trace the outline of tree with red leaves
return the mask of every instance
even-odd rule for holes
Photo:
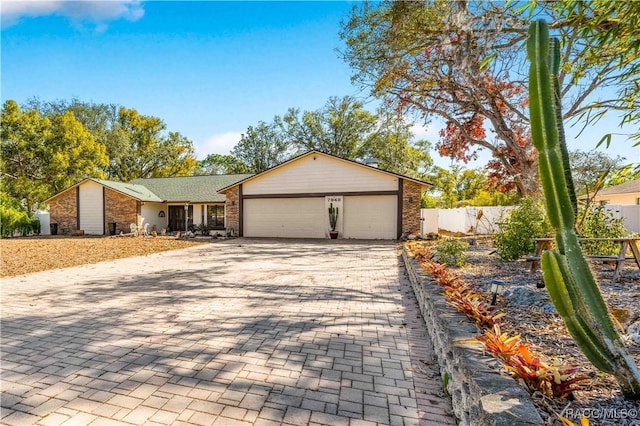
[[[347,47],[343,57],[355,71],[352,79],[362,87],[370,89],[373,96],[383,98],[387,104],[404,113],[412,113],[425,122],[438,118],[446,123],[436,147],[441,155],[464,162],[475,159],[481,150],[489,151],[493,157],[488,164],[490,182],[497,188],[505,191],[515,188],[521,196],[538,192],[537,161],[530,139],[525,64],[521,44],[526,39],[528,24],[539,12],[552,21],[554,31],[563,32],[562,38],[569,41],[563,47],[562,64],[578,63],[588,46],[575,27],[565,25],[557,19],[553,9],[527,8],[516,2],[456,1],[428,0],[426,1],[366,3],[355,6],[349,18],[343,25],[341,35]],[[593,102],[594,92],[600,87],[616,83],[619,75],[609,62],[588,70],[567,65],[559,75],[565,120],[582,118],[589,108],[595,114],[600,106],[611,105],[604,100]]]

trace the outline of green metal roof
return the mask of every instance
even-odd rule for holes
[[[172,202],[189,202],[194,203],[217,202],[224,202],[226,198],[224,194],[219,194],[218,190],[232,185],[251,176],[251,174],[237,174],[233,175],[186,176],[182,177],[154,178],[136,179],[125,185],[144,186],[151,193],[158,197],[161,201]]]
[[[137,184],[95,179],[91,179],[107,187],[123,194],[142,201],[153,202],[161,202],[164,201],[146,187],[140,184]]]

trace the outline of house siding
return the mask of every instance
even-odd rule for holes
[[[310,155],[276,169],[271,172],[243,184],[243,195],[273,194],[343,193],[375,191],[398,191],[398,178],[379,171],[337,159],[317,154],[319,155]]]
[[[402,233],[419,233],[421,228],[420,224],[421,204],[421,185],[415,182],[403,180],[402,195]]]
[[[638,193],[615,194],[605,195],[596,195],[594,199],[595,202],[601,202],[603,201],[609,204],[618,205],[634,205],[638,204],[637,201],[640,196],[640,192]]]
[[[105,188],[105,227],[107,234],[109,231],[108,224],[115,222],[116,224],[116,234],[130,232],[130,224],[133,223],[139,224],[138,201],[112,190],[108,188]]]
[[[240,217],[239,213],[240,201],[239,191],[241,186],[237,185],[224,192],[226,197],[225,206],[225,228],[233,228],[234,235],[238,236],[240,229]]]
[[[77,189],[75,189],[68,190],[49,200],[50,210],[50,224],[58,224],[58,235],[70,235],[77,229]]]

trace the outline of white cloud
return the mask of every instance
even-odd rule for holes
[[[203,159],[209,154],[218,154],[227,155],[240,140],[242,135],[242,132],[224,132],[226,133],[214,134],[201,143],[195,143],[196,152],[198,158]]]
[[[415,139],[425,139],[428,141],[435,142],[439,137],[439,129],[435,125],[431,124],[426,125],[426,126],[418,124],[413,124],[410,129],[414,135]]]
[[[22,1],[3,1],[0,10],[3,29],[19,22],[21,18],[30,18],[51,15],[63,16],[75,23],[83,23],[88,22],[93,24],[99,29],[104,29],[106,26],[105,22],[121,19],[132,21],[139,20],[145,14],[140,0],[78,1],[24,0]]]

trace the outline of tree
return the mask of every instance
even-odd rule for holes
[[[85,177],[104,177],[103,169],[108,163],[105,147],[95,141],[94,137],[77,121],[72,113],[68,112],[49,118],[43,116],[36,110],[22,110],[15,101],[9,100],[3,105],[1,123],[2,158],[0,165],[3,181],[3,191],[9,196],[19,200],[24,200],[25,207],[29,210],[48,197],[70,186]]]
[[[361,102],[350,96],[340,97],[331,97],[321,109],[314,111],[305,111],[301,113],[298,109],[290,109],[280,122],[287,138],[291,145],[302,151],[314,149],[347,159],[361,161],[371,158],[376,159],[380,168],[397,173],[423,179],[434,163],[427,150],[432,146],[426,141],[414,142],[410,124],[400,115],[388,108],[379,108],[375,114],[365,110]]]
[[[300,113],[299,109],[290,109],[283,119],[286,134],[292,145],[303,151],[314,149],[348,159],[364,158],[367,154],[366,149],[370,139],[377,131],[377,116],[364,109],[362,103],[349,96],[341,97],[330,97],[324,107],[315,111],[307,111]]]
[[[225,170],[258,173],[283,162],[296,155],[309,150],[316,150],[351,160],[362,161],[370,157],[375,158],[382,169],[423,179],[433,164],[427,149],[431,145],[425,141],[413,142],[409,124],[400,116],[387,109],[379,109],[376,115],[364,109],[362,104],[354,98],[347,96],[342,98],[331,97],[322,108],[314,111],[301,111],[293,107],[282,117],[276,115],[271,123],[259,122],[257,126],[250,126],[242,136],[241,141],[233,148],[230,159],[224,156],[212,157],[211,160],[216,162],[216,168]]]
[[[256,127],[249,126],[246,132],[242,134],[241,139],[237,145],[232,149],[231,154],[235,159],[233,163],[241,169],[240,163],[245,166],[244,170],[249,173],[259,173],[277,165],[289,159],[292,153],[291,146],[284,136],[281,130],[280,120],[277,116],[271,124],[260,121]]]
[[[375,5],[367,3],[354,8],[341,33],[347,45],[344,58],[354,70],[353,78],[361,87],[370,89],[372,94],[399,110],[413,113],[427,121],[438,117],[446,123],[437,146],[441,154],[465,162],[476,157],[479,150],[488,150],[492,155],[490,180],[501,184],[505,191],[514,186],[521,195],[534,193],[538,190],[537,161],[530,141],[528,99],[521,71],[525,59],[519,48],[525,37],[530,17],[518,2],[501,3],[491,2],[451,2],[435,0],[423,2],[400,2],[384,1]],[[578,119],[587,111],[601,110],[612,103],[604,98],[595,103],[588,101],[598,88],[619,82],[619,72],[609,61],[591,69],[564,67],[559,75],[565,120]],[[575,29],[557,22],[554,28],[568,41],[562,48],[563,63],[570,63],[587,49],[587,43]],[[549,7],[542,10],[530,8],[532,14],[544,13],[556,22],[559,14]]]
[[[637,33],[640,26],[640,2],[614,2],[607,0],[567,0],[562,2],[547,3],[543,2],[535,2],[531,6],[549,8],[559,15],[558,21],[565,27],[570,28],[573,33],[580,34],[589,48],[581,50],[570,66],[575,69],[574,74],[579,75],[594,67],[604,66],[614,68],[617,75],[616,82],[617,96],[603,104],[601,99],[584,108],[581,118],[588,124],[599,119],[606,110],[615,110],[623,112],[621,124],[632,124],[640,122],[640,38]],[[630,137],[636,147],[640,142],[640,130],[636,130]],[[601,142],[606,141],[608,146],[611,140],[611,134],[606,134]]]
[[[468,169],[464,169],[459,165],[455,165],[448,169],[437,167],[434,174],[428,178],[430,182],[434,184],[434,188],[439,194],[432,203],[440,207],[447,208],[453,208],[471,204],[471,201],[482,192],[487,190],[487,178],[486,173],[481,170]]]
[[[196,164],[192,142],[178,132],[171,132],[165,133],[166,125],[161,119],[154,117],[141,115],[136,110],[120,107],[118,111],[118,118],[106,134],[105,145],[110,148],[111,160],[107,170],[109,179],[120,181],[128,181],[139,178],[182,176],[190,175],[195,168]]]
[[[429,153],[432,146],[430,142],[424,140],[414,141],[410,126],[402,117],[387,109],[381,108],[377,114],[377,129],[372,137],[368,138],[363,151],[369,156],[377,159],[380,168],[397,173],[424,180],[434,167],[433,160]]]
[[[192,142],[178,132],[167,132],[165,123],[159,118],[139,114],[135,109],[129,109],[113,104],[101,104],[89,103],[74,99],[70,101],[63,100],[44,102],[38,99],[32,99],[27,104],[30,108],[38,110],[41,114],[51,119],[67,112],[72,113],[94,137],[97,142],[105,146],[109,161],[104,170],[108,179],[119,181],[129,181],[137,178],[179,176],[189,175],[195,170],[196,161]]]
[[[194,175],[205,175],[228,174],[237,174],[248,173],[248,167],[231,155],[210,154],[203,160],[198,162],[198,165]]]
[[[625,159],[618,156],[613,158],[605,153],[597,151],[587,151],[576,150],[569,153],[569,157],[574,184],[578,194],[588,194],[604,186],[606,178],[614,171],[622,166]]]

